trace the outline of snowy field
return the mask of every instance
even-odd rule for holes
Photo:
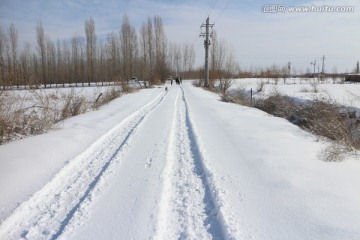
[[[58,88],[38,89],[34,89],[30,90],[26,89],[18,90],[7,90],[2,93],[7,96],[7,98],[13,100],[7,104],[12,105],[12,108],[17,109],[20,107],[24,108],[43,104],[41,101],[46,97],[49,97],[49,100],[59,100],[50,102],[52,108],[60,109],[64,99],[68,96],[72,94],[78,96],[84,97],[87,102],[91,103],[95,102],[99,95],[117,86],[92,86],[90,87],[72,87]]]
[[[34,106],[42,104],[42,100],[46,97],[49,97],[49,100],[59,100],[57,101],[51,101],[51,107],[57,109],[61,108],[65,98],[71,95],[82,97],[90,104],[94,103],[98,98],[101,93],[103,94],[113,89],[121,89],[121,85],[106,83],[105,86],[96,86],[95,84],[91,84],[91,86],[87,86],[81,87],[79,83],[78,86],[74,86],[66,84],[65,87],[59,87],[60,85],[54,86],[56,85],[50,86],[53,88],[46,88],[41,87],[41,85],[39,89],[26,89],[22,86],[20,89],[8,90],[2,92],[2,94],[6,95],[8,99],[10,99],[13,101],[6,103],[14,109],[16,109]],[[139,88],[139,85],[135,82],[131,81],[127,86],[134,88]]]
[[[132,94],[127,94],[94,111],[65,120],[61,129],[45,134],[31,137],[0,146],[0,239],[265,239],[360,239],[360,162],[354,155],[341,162],[326,162],[321,160],[321,151],[329,144],[301,130],[284,119],[273,117],[259,110],[219,101],[219,96],[185,82],[182,86],[172,85],[167,92],[162,88],[145,89]],[[323,84],[318,87],[344,105],[359,107],[359,101],[347,98],[349,91],[356,96],[360,95],[358,85]],[[301,91],[300,84],[283,85],[279,84],[276,88],[289,95],[304,98],[313,93]],[[256,87],[257,83],[249,80],[241,83],[247,88]],[[270,92],[272,86],[268,85],[263,92]]]
[[[242,88],[248,91],[252,89],[254,93],[254,98],[261,98],[266,97],[274,93],[279,93],[283,95],[286,95],[295,99],[304,100],[324,100],[336,103],[348,107],[360,109],[360,83],[345,83],[338,80],[327,80],[322,83],[320,81],[309,78],[299,79],[301,78],[296,78],[286,79],[285,85],[283,79],[278,79],[277,85],[273,79],[257,79],[249,78],[247,79],[236,79],[230,89]],[[259,94],[257,90],[262,81],[264,85],[263,89]]]

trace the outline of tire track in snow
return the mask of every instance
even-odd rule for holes
[[[62,233],[80,207],[86,199],[91,199],[91,194],[100,180],[113,162],[120,161],[119,155],[126,149],[131,138],[149,113],[153,111],[163,100],[168,92],[162,92],[155,99],[128,117],[101,137],[86,150],[81,154],[69,162],[66,166],[57,173],[55,177],[40,190],[34,194],[31,198],[24,202],[6,219],[0,224],[0,239],[57,239]]]
[[[214,234],[212,235],[217,236],[215,239],[235,239],[230,230],[229,231],[229,226],[224,219],[223,213],[220,209],[221,205],[218,194],[218,190],[213,182],[213,173],[205,165],[205,161],[204,156],[200,149],[200,147],[194,128],[191,118],[189,110],[189,105],[186,99],[186,95],[184,92],[183,88],[181,88],[186,111],[186,122],[188,129],[188,133],[192,143],[192,152],[195,157],[195,163],[199,170],[199,174],[202,176],[203,184],[205,188],[206,192],[205,198],[208,199],[208,216],[207,221],[211,227],[210,232],[218,233],[218,235]]]
[[[219,208],[209,183],[203,163],[203,158],[198,146],[197,141],[192,126],[183,88],[180,86],[179,92],[174,104],[174,113],[168,149],[167,162],[163,175],[164,179],[164,183],[160,206],[157,234],[153,239],[228,239],[221,217],[219,213]]]

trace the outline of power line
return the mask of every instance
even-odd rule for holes
[[[213,0],[213,2],[211,6],[210,5],[211,9],[210,7],[207,15],[209,16],[214,9],[217,2],[217,0]]]
[[[214,25],[226,9],[228,6],[231,0],[228,0],[227,4],[225,6],[220,13],[216,19],[214,23]]]
[[[205,23],[206,20],[212,12],[218,0],[212,0],[212,2],[210,4],[206,14],[205,15],[202,19],[205,19],[201,22],[204,23]]]

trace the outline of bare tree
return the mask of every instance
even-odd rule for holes
[[[195,62],[195,53],[194,46],[191,44],[184,44],[183,47],[183,54],[182,52],[183,60],[183,71],[186,72],[191,72]]]
[[[285,67],[284,65],[281,69],[281,77],[283,78],[283,82],[284,86],[286,84],[286,80],[289,76],[290,75],[289,73],[289,69],[287,64]]]
[[[24,80],[20,83],[23,84],[26,88],[26,85],[30,85],[31,84],[32,70],[32,62],[31,47],[29,43],[28,42],[25,46],[24,50],[21,52],[20,57],[20,63],[22,71],[22,80]]]
[[[90,19],[85,22],[86,43],[86,49],[88,76],[88,84],[90,87],[90,83],[95,81],[94,80],[95,67],[96,49],[96,42],[95,25],[94,21],[90,16]]]
[[[56,73],[56,51],[55,44],[53,43],[49,37],[47,37],[46,40],[46,53],[47,67],[48,79],[50,84],[54,83],[56,80],[55,78],[57,74]]]
[[[143,23],[140,29],[140,52],[141,62],[140,60],[141,67],[140,69],[142,78],[149,80],[151,79],[154,71],[154,66],[153,62],[154,56],[154,35],[152,19],[149,16],[147,22]]]
[[[275,64],[274,64],[269,68],[270,78],[274,79],[273,80],[275,85],[278,85],[279,81],[279,80],[281,73],[280,73],[281,71],[277,65]]]
[[[171,60],[173,60],[173,70],[175,71],[175,75],[178,76],[182,70],[182,60],[183,60],[182,56],[181,45],[177,45],[176,42],[174,45],[173,43],[172,55],[173,55]]]
[[[177,49],[177,44],[173,42],[170,42],[168,46],[167,54],[168,64],[170,68],[172,76],[173,75],[174,75],[176,71],[175,57],[176,47]]]
[[[338,73],[337,72],[337,68],[335,65],[332,70],[332,80],[334,85],[336,82]]]
[[[6,82],[5,71],[6,66],[5,66],[6,42],[6,35],[4,31],[2,29],[0,25],[0,86],[3,86],[3,89],[5,89]]]
[[[11,24],[8,33],[10,42],[11,52],[11,57],[12,61],[11,63],[12,69],[10,70],[14,73],[15,73],[17,65],[18,59],[18,33],[16,29],[14,24]]]
[[[89,84],[99,81],[109,81],[120,79],[126,81],[135,76],[148,80],[152,83],[165,80],[171,69],[182,74],[187,71],[191,71],[194,63],[195,55],[193,46],[189,44],[173,44],[174,48],[169,48],[161,16],[148,17],[142,25],[138,36],[134,27],[130,24],[128,16],[124,16],[122,25],[119,34],[109,33],[106,42],[97,44],[95,30],[95,22],[91,17],[85,21],[85,37],[76,34],[68,41],[53,40],[46,36],[42,22],[38,22],[36,26],[36,35],[37,47],[33,50],[28,45],[19,52],[18,45],[18,34],[13,23],[6,32],[0,27],[0,84],[4,87],[14,85],[26,84],[41,85],[45,88],[52,84],[76,83]],[[193,75],[198,74],[195,70]]]
[[[139,73],[139,77],[143,79],[148,79],[149,65],[149,63],[147,55],[147,50],[146,31],[146,24],[142,24],[139,31],[139,54],[140,60],[139,64],[140,64],[139,68],[140,72]]]
[[[211,72],[209,84],[210,87],[214,87],[215,80],[219,80],[219,87],[221,92],[225,93],[230,86],[232,85],[234,76],[240,71],[239,65],[235,58],[234,54],[234,50],[232,46],[226,43],[225,40],[218,40],[216,32],[214,31],[212,39],[212,43],[210,51],[210,64]]]
[[[88,69],[89,69],[87,65],[88,65],[87,61],[86,50],[86,46],[85,46],[82,44],[81,43],[83,41],[81,41],[79,46],[79,63],[80,69],[79,67],[80,73],[80,79],[77,81],[81,82],[82,86],[84,86],[85,82],[88,81],[89,81],[88,73]]]
[[[128,81],[133,75],[133,74],[135,63],[137,56],[137,37],[136,33],[135,28],[130,25],[129,17],[126,14],[123,18],[123,21],[120,32],[120,48],[122,59],[122,73],[123,81]]]
[[[11,24],[7,32],[7,36],[5,40],[6,45],[6,52],[7,64],[6,62],[7,68],[7,73],[8,71],[7,80],[8,84],[12,85],[16,84],[19,85],[19,81],[18,80],[19,76],[19,72],[20,70],[17,65],[18,63],[18,34],[14,24]]]
[[[214,31],[212,39],[212,43],[210,51],[211,61],[210,67],[211,69],[211,74],[209,84],[210,87],[214,87],[214,83],[215,79],[219,80],[220,82],[220,88],[222,88],[222,81],[224,77],[224,67],[226,55],[226,48],[225,41],[223,40],[218,40],[216,32]]]
[[[71,51],[68,43],[66,42],[68,41],[64,41],[63,44],[63,57],[64,75],[63,86],[65,86],[65,83],[69,83],[70,80],[72,75],[71,74],[72,63],[71,56]]]
[[[236,74],[240,72],[240,70],[239,63],[236,61],[234,53],[235,52],[233,48],[230,46],[228,46],[227,51],[228,53],[226,58],[225,67],[225,76],[220,83],[221,89],[224,94],[230,87],[231,87],[234,82],[234,78]]]
[[[156,15],[155,17],[154,15],[154,26],[155,48],[155,71],[156,73],[155,80],[164,80],[168,72],[166,60],[166,55],[167,39],[164,30],[164,28],[162,20],[160,16]]]
[[[59,40],[57,40],[56,45],[56,52],[57,50],[56,59],[56,78],[55,82],[63,85],[64,88],[65,84],[65,57],[64,59],[65,52],[62,48],[61,43]]]
[[[76,83],[76,87],[77,85],[77,84],[80,80],[80,67],[81,49],[80,45],[81,43],[81,39],[78,35],[74,35],[71,40],[72,52],[71,50],[72,58],[71,56],[72,62],[72,82]]]
[[[31,79],[31,83],[35,88],[39,87],[40,83],[41,84],[43,83],[39,81],[41,80],[39,76],[41,75],[40,73],[39,58],[37,54],[38,53],[32,52],[32,58],[31,56],[32,62],[32,66],[33,78]]]
[[[154,57],[154,33],[152,20],[149,16],[148,19],[146,26],[146,36],[147,48],[148,64],[150,65],[149,68],[149,80],[154,71],[154,63],[153,65]]]
[[[115,81],[119,78],[120,74],[120,68],[119,70],[120,63],[120,59],[119,40],[116,34],[115,33],[111,33],[107,35],[106,51],[106,55],[109,60],[109,67],[108,71],[109,73],[110,79]]]
[[[44,29],[42,25],[42,22],[39,22],[36,27],[37,37],[38,51],[40,56],[41,66],[41,72],[42,84],[43,82],[45,89],[47,85],[46,60],[46,43]]]
[[[95,78],[99,81],[100,79],[102,87],[104,84],[104,79],[109,79],[110,74],[108,72],[106,68],[106,65],[108,65],[106,62],[106,44],[100,42],[98,45],[98,52],[97,54],[98,58],[98,62],[96,72],[97,77]]]

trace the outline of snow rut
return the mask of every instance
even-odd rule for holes
[[[57,239],[63,232],[75,214],[85,203],[91,201],[92,193],[101,178],[109,172],[109,167],[112,163],[121,161],[122,152],[129,147],[129,143],[137,129],[144,120],[148,114],[158,106],[166,96],[167,92],[160,94],[152,101],[128,117],[104,135],[93,144],[84,152],[68,163],[52,180],[36,193],[28,200],[22,203],[0,226],[0,239]]]
[[[157,234],[153,239],[226,239],[228,238],[223,226],[223,222],[216,199],[212,193],[212,189],[207,176],[203,161],[192,126],[184,92],[181,87],[174,104],[174,113],[168,149],[167,160],[167,164],[164,171],[164,184],[160,208]]]

